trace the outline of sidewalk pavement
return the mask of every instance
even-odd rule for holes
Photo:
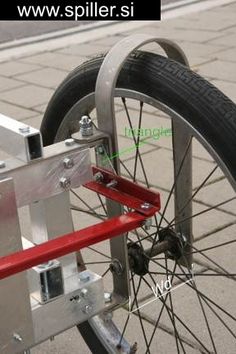
[[[236,0],[229,5],[215,8],[202,12],[196,13],[150,25],[140,22],[140,27],[136,31],[109,36],[109,26],[107,30],[107,36],[99,40],[32,55],[15,58],[0,64],[0,112],[35,127],[39,128],[47,103],[58,85],[72,69],[96,54],[108,51],[111,46],[124,36],[135,32],[151,34],[176,41],[183,49],[189,59],[191,68],[210,81],[236,102]],[[51,344],[46,343],[31,351],[35,354],[48,353],[70,354],[77,353],[80,347],[80,353],[90,353],[77,333],[75,328],[61,335]],[[228,231],[235,231],[236,216],[234,203],[222,212],[218,211],[216,216],[206,221],[208,228],[214,229],[217,219],[228,225],[233,225]],[[197,154],[200,165],[198,169],[198,181],[202,179],[211,162],[199,148]],[[219,196],[219,191],[232,193],[218,175],[215,184],[218,192],[217,197],[214,189],[210,185],[209,192],[215,201]],[[199,198],[199,203],[206,204],[203,193]],[[163,149],[167,148],[164,154],[168,154],[168,146],[163,142]],[[168,181],[168,176],[164,173],[165,168],[163,164],[162,172]],[[153,149],[147,152],[150,159]],[[149,116],[153,116],[154,111],[148,111]],[[157,50],[152,45],[149,50]],[[162,174],[160,184],[165,179]],[[202,230],[198,228],[199,235]],[[161,186],[165,190],[165,185]]]

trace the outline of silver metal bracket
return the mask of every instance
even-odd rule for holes
[[[23,161],[27,162],[43,157],[43,149],[41,133],[36,129],[29,126],[23,123],[10,118],[0,114],[0,148],[9,154]]]

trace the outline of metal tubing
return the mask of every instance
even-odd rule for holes
[[[145,219],[145,216],[135,212],[131,212],[121,216],[107,220],[103,222],[75,232],[62,236],[39,245],[1,258],[0,261],[0,280],[10,276],[31,268],[39,264],[47,262],[50,260],[64,256],[69,253],[81,250],[81,249],[113,237],[125,232],[130,231],[138,227],[140,227]]]

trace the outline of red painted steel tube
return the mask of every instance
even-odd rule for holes
[[[78,231],[65,235],[25,250],[0,258],[0,279],[16,274],[37,265],[48,261],[82,249],[96,243],[119,235],[141,226],[146,217],[136,212],[131,212],[114,218],[112,218],[100,223]]]

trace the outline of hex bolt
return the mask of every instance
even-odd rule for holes
[[[87,298],[88,294],[88,290],[89,289],[83,288],[80,293],[81,295],[81,297],[86,298]]]
[[[74,160],[71,158],[66,158],[63,160],[63,164],[66,169],[70,169],[74,167]]]
[[[102,181],[104,177],[102,173],[101,172],[97,172],[95,175],[94,173],[93,180],[97,182],[101,182]]]
[[[117,186],[118,182],[115,180],[111,180],[110,182],[106,184],[107,189],[108,188],[112,188]]]
[[[82,136],[89,136],[93,135],[93,125],[92,121],[90,117],[86,115],[85,115],[83,116],[82,116],[79,122],[80,130]]]
[[[88,272],[84,271],[84,272],[79,273],[79,280],[84,283],[88,282],[90,279],[90,274]]]
[[[152,220],[150,217],[148,220],[147,218],[144,222],[144,226],[145,230],[150,230],[152,224]]]
[[[61,177],[63,178],[60,178],[60,185],[63,189],[67,190],[69,189],[71,185],[71,181],[70,178],[65,177]]]
[[[0,164],[0,169],[7,167],[6,166],[6,165],[5,161],[2,161],[1,159]]]
[[[65,145],[68,146],[73,146],[75,144],[75,140],[73,138],[69,138],[65,140]]]
[[[105,303],[110,303],[112,300],[112,294],[110,292],[106,292],[105,291],[104,296]]]
[[[92,306],[90,305],[86,305],[84,309],[83,308],[83,312],[87,314],[91,313],[92,309]]]
[[[103,320],[106,322],[108,322],[112,320],[113,316],[113,312],[105,312],[103,315]]]
[[[111,263],[109,268],[111,272],[119,276],[121,276],[122,275],[124,270],[122,265],[118,259],[114,259]]]
[[[21,334],[15,333],[13,335],[14,340],[18,342],[22,342],[23,340],[21,336],[19,335]]]
[[[104,147],[101,145],[100,145],[95,148],[96,152],[97,153],[101,155],[105,154],[104,153]]]
[[[183,234],[181,235],[182,239],[183,242],[185,246],[187,242],[187,237]]]
[[[138,345],[136,341],[131,347],[130,350],[130,354],[135,354],[136,353],[138,349]]]
[[[30,131],[30,127],[28,126],[23,126],[19,128],[19,131],[22,133],[29,133]]]
[[[144,209],[149,209],[150,208],[150,204],[146,202],[145,201],[142,205],[141,203],[141,208]]]

